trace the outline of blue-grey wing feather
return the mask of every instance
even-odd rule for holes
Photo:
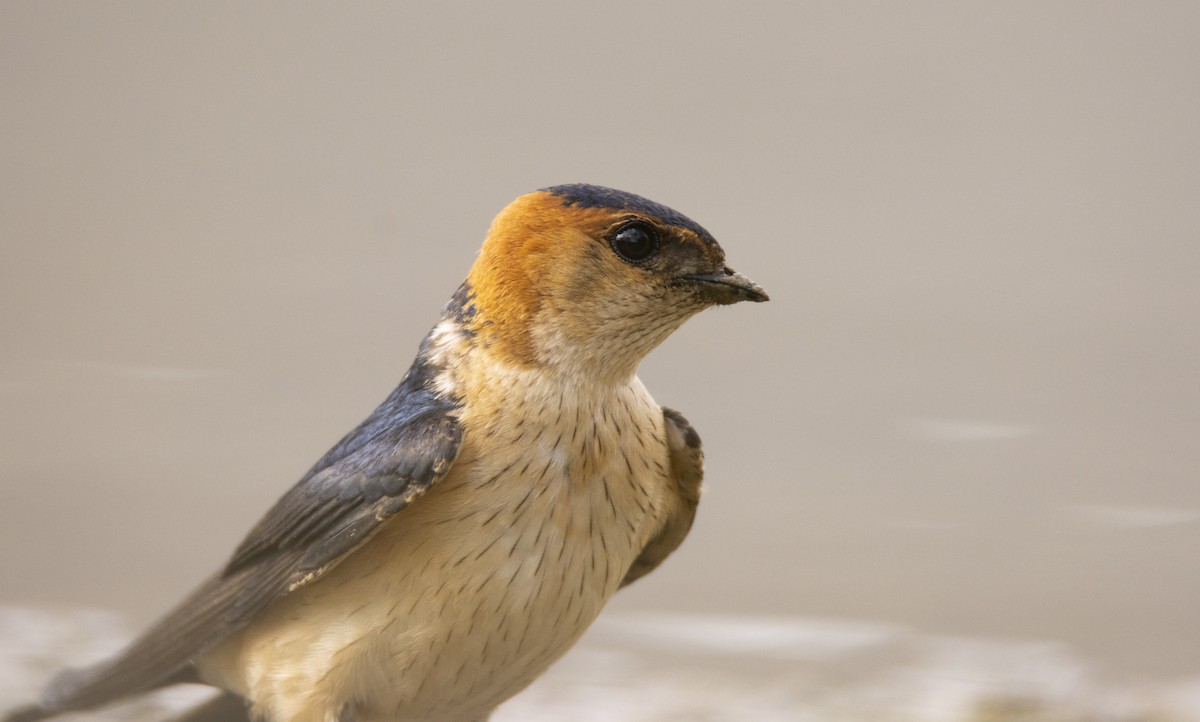
[[[370,538],[381,526],[449,472],[462,444],[457,402],[433,393],[429,369],[420,356],[398,388],[361,424],[332,448],[252,529],[223,570],[209,579],[178,607],[112,660],[89,668],[65,672],[52,682],[39,709],[25,710],[23,719],[39,719],[70,710],[83,709],[178,681],[196,659],[292,589],[315,580]]]

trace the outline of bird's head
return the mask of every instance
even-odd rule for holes
[[[724,251],[705,229],[676,211],[633,194],[593,185],[574,184],[550,187],[518,198],[497,216],[469,276],[461,302],[472,307],[467,324],[485,346],[507,362],[526,367],[541,367],[600,378],[632,375],[643,357],[691,316],[708,306],[769,299],[760,287],[726,265]]]

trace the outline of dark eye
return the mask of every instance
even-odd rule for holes
[[[647,260],[657,253],[659,246],[658,239],[652,228],[640,223],[634,223],[621,228],[612,236],[611,245],[615,252],[626,261],[632,263],[637,263]]]

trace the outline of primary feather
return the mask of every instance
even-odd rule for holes
[[[88,669],[66,671],[52,682],[44,697],[43,707],[56,712],[88,708],[167,684],[182,676],[192,679],[191,662],[214,647],[281,596],[315,580],[368,539],[383,523],[446,475],[462,442],[454,401],[436,396],[425,387],[426,361],[420,356],[398,388],[370,416],[323,457],[253,528],[226,566],[115,658]]]

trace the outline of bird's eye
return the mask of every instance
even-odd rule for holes
[[[611,245],[614,251],[624,260],[631,263],[639,263],[647,260],[657,253],[659,246],[658,239],[652,228],[641,223],[634,223],[621,228],[611,237]]]

